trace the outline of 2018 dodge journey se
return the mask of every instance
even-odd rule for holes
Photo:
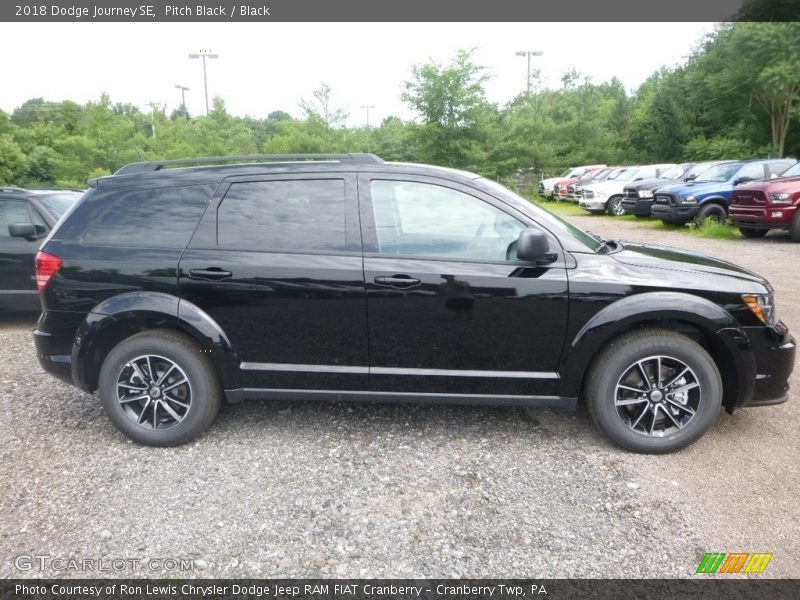
[[[35,261],[43,310],[34,335],[39,359],[46,371],[87,391],[98,391],[106,414],[125,435],[143,444],[169,446],[189,441],[210,425],[224,400],[256,398],[431,402],[541,406],[570,409],[583,399],[600,429],[621,446],[639,452],[669,452],[695,442],[711,425],[718,411],[785,402],[796,343],[776,315],[773,290],[766,280],[733,264],[672,248],[610,240],[586,233],[491,181],[469,173],[430,166],[385,162],[371,154],[208,158],[131,164],[111,176],[98,179],[46,238]]]

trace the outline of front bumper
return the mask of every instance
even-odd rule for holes
[[[653,203],[653,198],[631,198],[625,197],[621,202],[622,206],[624,207],[627,214],[650,216]]]
[[[783,403],[787,400],[789,387],[788,380],[794,368],[796,352],[796,341],[789,333],[785,325],[781,321],[773,327],[747,327],[743,328],[750,344],[750,349],[755,359],[755,382],[751,396],[741,398],[738,407],[765,406]]]
[[[593,199],[581,198],[579,201],[579,206],[587,210],[592,211],[605,211],[607,199]]]
[[[743,206],[734,204],[729,207],[729,216],[732,222],[738,226],[748,227],[754,229],[773,229],[788,228],[798,209],[797,205],[772,205],[752,206]]]
[[[652,203],[651,214],[654,218],[669,222],[678,223],[686,223],[693,219],[698,211],[698,205],[682,205],[674,206],[656,203]]]

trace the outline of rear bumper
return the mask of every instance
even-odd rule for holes
[[[749,327],[743,328],[750,343],[750,349],[755,359],[755,380],[752,395],[742,398],[738,407],[765,406],[783,403],[788,399],[789,384],[788,380],[794,368],[796,351],[796,342],[782,322],[773,327]]]
[[[623,198],[621,203],[627,214],[650,216],[653,203],[653,199],[651,198],[644,199],[640,198],[635,199],[629,198]]]
[[[72,375],[72,352],[75,335],[80,323],[86,316],[81,313],[73,313],[57,311],[45,311],[40,314],[36,329],[33,334],[37,357],[41,366],[46,372],[67,383],[75,385]]]
[[[773,229],[788,228],[798,208],[797,206],[764,205],[760,206],[747,206],[731,205],[729,209],[729,216],[732,222],[739,226],[748,227],[754,229]]]

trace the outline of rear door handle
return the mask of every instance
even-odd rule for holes
[[[190,277],[194,279],[211,280],[220,280],[228,278],[232,276],[232,273],[224,270],[218,267],[211,267],[204,269],[191,269],[189,272]]]
[[[374,281],[377,285],[381,286],[405,289],[419,286],[421,285],[421,281],[408,275],[400,274],[402,275],[386,276],[375,276]]]

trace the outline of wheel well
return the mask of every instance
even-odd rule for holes
[[[738,380],[733,358],[723,343],[710,333],[703,330],[695,324],[685,321],[670,319],[655,319],[635,323],[617,332],[611,337],[605,341],[595,354],[584,373],[581,385],[581,398],[585,397],[585,386],[590,372],[602,349],[610,343],[629,332],[645,328],[666,328],[687,336],[706,350],[714,361],[719,371],[723,385],[723,397],[722,404],[728,412],[732,412],[738,392]]]
[[[174,331],[186,335],[192,339],[194,338],[178,326],[176,322],[166,317],[153,315],[131,315],[118,320],[114,320],[104,328],[94,343],[90,352],[84,360],[83,368],[86,385],[92,391],[97,389],[100,370],[104,360],[111,350],[124,340],[143,331],[157,329],[164,329]]]

